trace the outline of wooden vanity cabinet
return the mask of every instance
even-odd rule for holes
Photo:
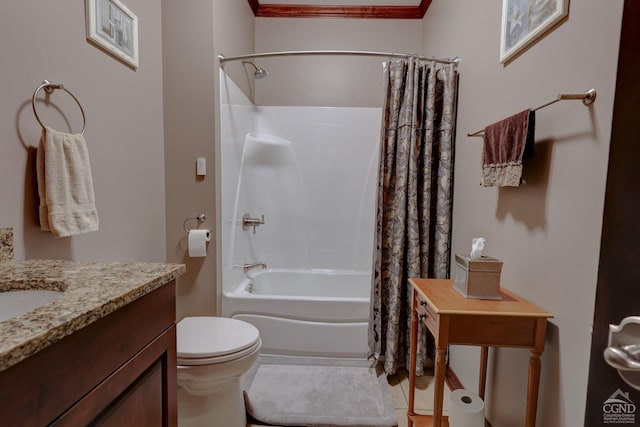
[[[177,427],[176,339],[175,330],[175,280],[163,286],[68,336],[19,363],[0,373],[0,424],[10,426],[82,426],[86,425],[143,427],[150,426]]]

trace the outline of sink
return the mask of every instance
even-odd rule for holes
[[[0,322],[10,319],[33,310],[52,301],[62,295],[63,291],[39,290],[13,290],[5,292],[0,292]]]

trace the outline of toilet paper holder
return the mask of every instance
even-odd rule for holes
[[[200,214],[199,216],[186,218],[183,223],[183,227],[185,231],[187,234],[189,233],[191,229],[189,228],[187,228],[187,222],[194,220],[201,222],[205,221],[206,217],[205,214]]]

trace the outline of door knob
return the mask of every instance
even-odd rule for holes
[[[604,354],[604,358],[609,365],[619,370],[635,370],[640,371],[640,361],[637,357],[640,350],[640,344],[635,344],[633,345],[618,347],[606,347]]]
[[[609,324],[609,333],[608,346],[604,351],[603,355],[606,363],[617,370],[619,375],[624,381],[635,389],[640,390],[640,316],[631,316],[623,319],[619,325]]]

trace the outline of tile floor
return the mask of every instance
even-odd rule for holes
[[[398,422],[398,427],[407,427],[407,419],[406,415],[408,406],[409,384],[408,373],[406,369],[400,369],[397,373],[388,377],[388,381],[391,388],[391,393]],[[433,409],[433,376],[425,375],[416,379],[416,386],[414,406],[416,412],[420,413],[431,414]],[[448,414],[450,390],[445,385],[445,393],[443,401],[443,414]],[[261,427],[256,424],[248,424],[247,427]]]
[[[391,388],[391,392],[398,422],[398,427],[407,427],[407,419],[406,414],[408,406],[409,386],[408,372],[404,369],[400,369],[396,374],[388,377],[388,381]],[[426,375],[421,377],[416,377],[416,388],[415,393],[414,408],[417,413],[429,414],[433,413],[433,392],[434,380],[433,376]],[[445,392],[443,402],[443,414],[448,414],[450,390],[445,385]]]

